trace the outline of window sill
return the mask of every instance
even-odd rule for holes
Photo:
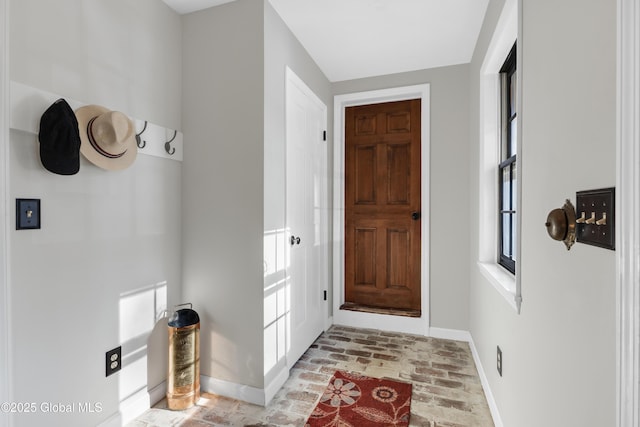
[[[516,280],[515,276],[497,264],[493,263],[478,262],[478,266],[480,271],[483,275],[505,299],[510,306],[518,313],[520,312],[520,305],[518,301],[516,290]]]

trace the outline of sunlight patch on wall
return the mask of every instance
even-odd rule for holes
[[[264,307],[264,336],[265,354],[264,364],[265,372],[268,372],[276,366],[286,355],[285,318],[287,314],[285,281],[284,279],[265,290]]]
[[[157,322],[166,316],[167,302],[167,281],[159,282],[159,283],[121,294],[119,304],[119,341],[122,347],[122,370],[119,375],[119,397],[121,402],[141,391],[146,391],[148,383],[148,340]]]
[[[285,249],[287,233],[285,229],[277,229],[264,232],[264,359],[264,365],[265,375],[285,359],[287,339],[285,335],[286,328],[285,319],[287,313],[285,279],[286,258]]]
[[[264,274],[265,278],[276,273],[284,271],[285,267],[285,244],[286,230],[282,229],[264,231],[263,247],[264,259]],[[265,287],[269,286],[269,281],[265,279]]]

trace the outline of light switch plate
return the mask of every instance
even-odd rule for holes
[[[576,192],[576,232],[577,242],[591,245],[612,250],[615,250],[615,187],[594,190],[582,191]]]
[[[40,221],[41,217],[40,203],[40,199],[16,199],[16,230],[29,229],[41,229]]]

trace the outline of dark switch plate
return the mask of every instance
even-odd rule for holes
[[[613,250],[615,249],[615,187],[602,189],[576,192],[576,240],[578,242]]]
[[[40,220],[41,216],[40,203],[40,199],[16,199],[16,230],[27,229],[40,229]]]

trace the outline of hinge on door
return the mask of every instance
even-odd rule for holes
[[[324,301],[327,301],[327,291],[325,290],[324,289],[323,294]]]
[[[323,132],[323,141],[326,141],[327,139],[327,132],[325,129]]]

